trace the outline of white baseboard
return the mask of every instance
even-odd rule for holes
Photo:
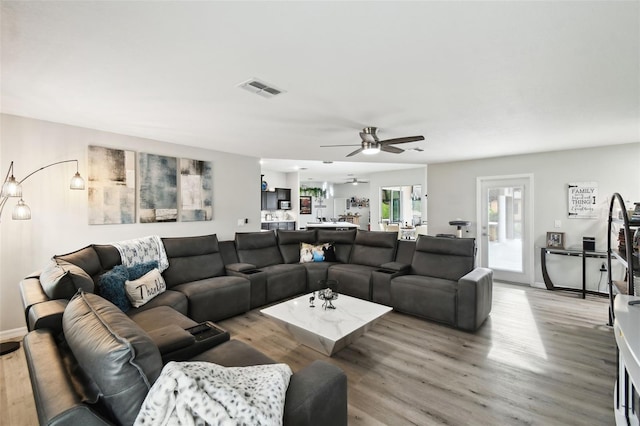
[[[534,282],[531,286],[535,288],[546,289],[546,285],[544,283],[540,282]]]
[[[20,339],[27,334],[28,331],[26,327],[22,327],[13,329],[10,330],[0,331],[0,340],[2,340],[13,339],[19,337]]]

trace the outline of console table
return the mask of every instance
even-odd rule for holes
[[[541,261],[543,280],[548,290],[560,290],[581,292],[583,300],[587,294],[605,295],[608,293],[589,290],[586,289],[586,258],[598,258],[607,259],[607,252],[602,252],[566,249],[561,249],[542,247],[541,250]],[[560,255],[578,257],[582,257],[582,288],[558,287],[554,285],[548,273],[546,265],[546,259],[547,255]]]

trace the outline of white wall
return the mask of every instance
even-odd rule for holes
[[[535,258],[535,283],[541,286],[542,278],[538,247],[545,247],[547,231],[565,232],[565,247],[581,247],[583,236],[596,236],[596,250],[606,250],[606,219],[610,196],[615,192],[621,193],[627,203],[632,206],[634,201],[640,201],[640,142],[606,147],[563,151],[428,165],[428,212],[429,234],[452,233],[453,229],[448,223],[451,219],[460,218],[472,221],[469,236],[477,237],[476,210],[476,178],[482,176],[493,176],[523,174],[532,174],[534,182],[533,254]],[[571,182],[593,182],[598,182],[598,199],[599,219],[567,219],[567,184]],[[564,269],[563,274],[570,281],[580,280],[579,265],[564,261]],[[561,228],[554,228],[554,220],[561,220]]]
[[[0,331],[14,330],[25,325],[17,284],[26,274],[43,267],[52,255],[67,253],[92,243],[105,243],[154,234],[162,236],[184,236],[216,234],[220,240],[232,239],[236,231],[243,232],[260,230],[260,167],[258,158],[236,155],[99,131],[2,114],[1,118],[0,143],[0,168],[3,179],[10,162],[14,161],[14,174],[18,180],[36,169],[52,162],[69,159],[79,159],[80,175],[87,179],[87,146],[92,145],[126,149],[142,152],[212,161],[214,172],[214,204],[213,221],[118,225],[88,225],[88,208],[87,191],[72,191],[68,189],[70,178],[76,171],[73,163],[58,165],[42,171],[29,178],[23,185],[23,198],[32,209],[32,221],[12,221],[11,214],[15,201],[9,200],[0,220]],[[238,219],[249,219],[248,225],[238,226]]]

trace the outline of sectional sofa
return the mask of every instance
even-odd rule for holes
[[[295,295],[320,289],[326,279],[338,280],[338,292],[392,306],[396,310],[471,331],[480,327],[491,311],[492,275],[490,269],[474,268],[475,244],[474,239],[450,239],[421,236],[417,242],[399,241],[395,232],[340,231],[324,230],[288,231],[237,233],[234,240],[218,241],[215,235],[161,239],[170,265],[162,273],[167,289],[142,306],[129,308],[125,313],[96,293],[100,293],[103,277],[122,263],[120,252],[112,245],[91,245],[69,254],[54,256],[55,268],[61,272],[53,279],[46,273],[33,273],[19,284],[29,333],[25,338],[25,349],[41,424],[60,424],[79,421],[83,424],[126,424],[139,407],[158,368],[168,361],[203,360],[229,366],[239,366],[269,363],[274,361],[244,343],[231,339],[224,330],[217,330],[215,322]],[[346,377],[340,369],[326,362],[317,361],[292,376],[285,405],[285,424],[346,424]],[[87,402],[86,389],[95,389],[95,382],[88,387],[78,386],[93,374],[91,366],[112,361],[108,353],[126,351],[134,341],[142,341],[143,353],[150,353],[150,367],[136,369],[151,372],[133,385],[137,390],[125,421],[117,416],[118,410],[110,407],[105,396],[118,389],[118,381],[106,381],[111,390],[98,393],[93,403]],[[97,323],[103,328],[105,346],[81,343],[93,341]],[[73,326],[79,311],[93,318],[85,328]],[[301,247],[315,250],[310,262],[302,253]],[[210,327],[214,333],[198,334],[200,323]],[[114,369],[125,368],[116,362]],[[323,256],[317,256],[317,250],[323,250]]]

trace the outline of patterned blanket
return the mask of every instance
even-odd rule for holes
[[[291,374],[289,366],[285,364],[260,365],[247,367],[224,367],[210,362],[169,362],[163,369],[161,374],[150,390],[134,423],[138,426],[161,425],[222,425],[226,426],[247,425],[282,425],[285,397]]]
[[[119,250],[123,265],[129,267],[134,265],[151,261],[157,261],[160,273],[168,268],[169,264],[165,249],[161,239],[157,234],[151,236],[128,240],[121,241],[111,244]]]

